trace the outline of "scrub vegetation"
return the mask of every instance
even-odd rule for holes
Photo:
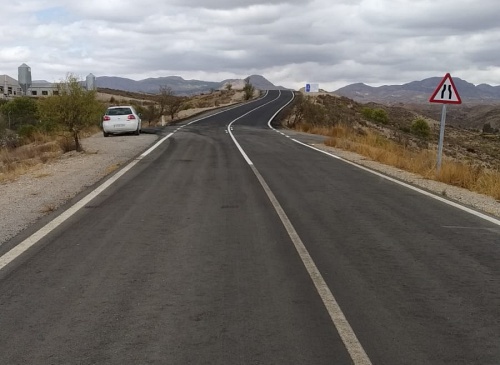
[[[147,94],[105,89],[94,91],[88,91],[82,87],[81,81],[74,75],[69,74],[66,79],[59,83],[57,95],[46,97],[18,97],[7,100],[0,99],[0,182],[14,179],[18,176],[32,170],[38,166],[58,158],[64,154],[72,151],[85,152],[80,138],[98,133],[106,107],[114,105],[133,105],[142,116],[143,126],[157,126],[163,121],[169,123],[183,117],[216,107],[233,104],[246,99],[245,92],[231,87],[189,97],[176,95],[168,85],[160,87],[157,94]]]
[[[323,95],[312,97],[299,94],[294,103],[281,118],[281,122],[284,126],[304,132],[327,136],[325,144],[330,146],[357,153],[375,161],[418,174],[428,179],[432,179],[488,195],[500,201],[500,174],[499,170],[500,152],[500,140],[497,136],[486,138],[480,130],[476,132],[447,128],[445,140],[445,154],[441,170],[437,174],[436,167],[438,132],[438,123],[401,107],[359,104],[347,98],[330,95]]]

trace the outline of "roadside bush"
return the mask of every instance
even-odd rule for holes
[[[243,87],[244,97],[245,100],[249,100],[254,97],[255,88],[250,82],[250,78],[246,78],[245,81],[245,86]]]
[[[200,108],[204,108],[211,107],[211,103],[209,101],[203,100],[201,100],[197,102],[197,107]]]
[[[373,111],[375,111],[371,108],[363,108],[362,110],[362,114],[366,119],[371,120],[372,120],[373,115]]]
[[[19,137],[23,140],[30,140],[37,130],[37,129],[34,125],[28,124],[26,124],[19,127],[18,132]]]
[[[483,125],[482,133],[487,134],[491,134],[498,133],[499,131],[499,129],[494,128],[490,125],[492,124],[488,122]]]
[[[387,124],[389,120],[388,116],[386,111],[382,109],[375,109],[373,113],[372,118],[375,122],[383,124]]]
[[[8,122],[9,126],[9,129],[17,130],[19,128],[23,125],[28,124],[35,124],[38,119],[38,104],[36,100],[25,96],[15,98],[3,104],[0,108],[0,112]]]
[[[422,138],[427,138],[431,135],[431,130],[429,124],[422,118],[418,118],[412,123],[411,128],[411,133]]]
[[[21,144],[18,134],[10,130],[5,130],[2,134],[0,138],[0,147],[4,147],[9,149],[13,149],[20,146]]]
[[[76,145],[74,139],[71,135],[65,135],[58,139],[58,144],[61,149],[64,153],[70,152],[76,150]]]
[[[192,102],[190,101],[185,103],[184,103],[182,108],[184,108],[181,110],[186,110],[193,109],[194,107]]]
[[[374,109],[370,108],[363,108],[362,113],[363,116],[368,119],[377,123],[383,124],[387,124],[389,122],[389,118],[387,113],[384,109],[378,108]]]

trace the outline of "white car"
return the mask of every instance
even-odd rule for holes
[[[108,137],[111,134],[127,133],[132,132],[138,136],[141,132],[141,123],[140,114],[136,112],[133,106],[114,106],[108,108],[103,118],[102,126],[104,137]]]

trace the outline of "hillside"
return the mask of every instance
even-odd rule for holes
[[[360,103],[346,97],[339,97],[331,95],[323,95],[304,97],[299,94],[294,103],[281,117],[280,123],[285,126],[307,131],[316,127],[331,127],[337,125],[347,125],[363,135],[363,130],[369,130],[406,147],[410,149],[436,149],[439,133],[440,105],[432,105],[433,109],[425,110],[416,108],[412,109],[406,106],[391,106],[375,103]],[[479,131],[473,131],[455,127],[447,122],[444,151],[446,155],[460,160],[495,168],[500,168],[500,136],[491,134],[484,135]],[[430,136],[425,140],[411,133],[412,123],[419,118],[424,118],[430,126]],[[366,117],[366,110],[381,110],[387,115],[387,119],[384,123],[376,122]],[[474,107],[479,117],[481,109],[488,117],[488,108]],[[469,114],[465,113],[464,118],[472,118]],[[460,118],[460,113],[457,113],[456,119]],[[473,117],[477,114],[472,112]]]
[[[466,105],[450,105],[447,109],[446,124],[459,128],[478,131],[482,131],[486,123],[493,129],[500,129],[500,105],[494,104],[486,104]],[[434,119],[440,119],[441,105],[426,103],[428,104],[410,104],[404,105],[405,108]]]
[[[219,82],[196,80],[186,80],[178,76],[173,76],[154,78],[150,78],[138,81],[126,78],[106,76],[96,77],[96,84],[98,88],[107,89],[119,90],[138,93],[152,94],[157,93],[161,86],[167,86],[171,88],[176,95],[185,96],[211,92],[211,91],[224,89],[227,84],[231,83],[234,89],[242,89],[244,85],[244,79],[238,79],[226,80]],[[250,81],[258,90],[270,90],[283,89],[282,87],[276,86],[264,77],[260,75],[252,75],[248,77]]]
[[[375,102],[390,105],[401,103],[405,104],[428,103],[429,98],[438,85],[442,78],[440,77],[433,77],[419,81],[415,81],[400,85],[387,85],[378,87],[374,87],[361,83],[352,84],[336,90],[335,94],[341,95],[362,103],[371,102]],[[475,85],[459,78],[455,77],[453,79],[459,93],[464,104],[487,104],[496,103],[500,104],[500,86],[493,86],[485,84]]]

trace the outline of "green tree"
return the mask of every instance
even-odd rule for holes
[[[412,124],[410,129],[412,133],[418,136],[423,138],[427,138],[429,137],[431,133],[431,129],[428,123],[422,118],[417,118]]]
[[[38,119],[38,105],[35,99],[28,97],[24,96],[16,98],[5,103],[0,107],[0,111],[4,117],[8,124],[8,128],[11,129],[16,130],[23,125],[29,124],[32,125],[36,123]]]
[[[58,95],[54,95],[41,100],[39,105],[41,119],[49,123],[55,123],[70,133],[74,141],[74,146],[77,151],[83,151],[80,141],[80,134],[82,130],[91,125],[99,123],[104,112],[104,106],[96,99],[96,90],[91,90],[87,91],[81,84],[79,79],[74,74],[68,74],[67,78],[58,85]]]
[[[244,97],[245,100],[249,100],[254,97],[255,88],[250,82],[250,78],[246,78],[245,81],[245,86],[243,87]]]

